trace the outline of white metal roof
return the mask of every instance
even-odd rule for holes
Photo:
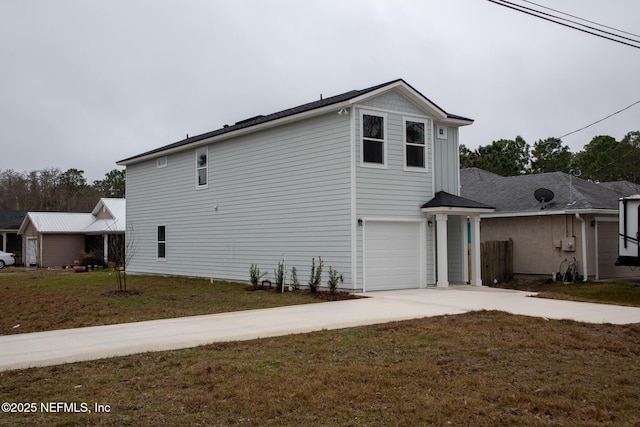
[[[102,198],[91,213],[46,212],[28,212],[19,230],[19,234],[24,234],[30,222],[36,228],[39,233],[67,233],[90,234],[99,234],[113,232],[124,232],[126,227],[126,204],[125,199],[114,199]],[[102,209],[112,218],[96,218]]]

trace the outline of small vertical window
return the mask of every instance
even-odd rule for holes
[[[197,187],[203,187],[207,186],[208,182],[208,150],[206,147],[196,150],[196,171]]]
[[[161,260],[166,259],[166,226],[162,225],[157,227],[157,258]]]
[[[385,117],[381,115],[362,114],[362,152],[361,156],[363,164],[385,166],[386,164],[386,154],[385,139],[386,135],[385,121]]]
[[[425,123],[416,121],[405,120],[405,165],[409,168],[415,168],[426,169],[426,148]]]
[[[157,168],[163,168],[167,167],[168,161],[166,156],[157,159]]]

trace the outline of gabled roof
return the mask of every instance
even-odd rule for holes
[[[95,217],[89,213],[48,212],[29,212],[25,218],[18,234],[23,234],[30,222],[40,233],[79,233],[95,221]]]
[[[23,220],[26,215],[26,211],[14,210],[4,210],[0,212],[0,230],[18,230]]]
[[[28,212],[21,225],[18,234],[24,234],[29,224],[33,225],[39,233],[48,234],[96,234],[111,233],[115,232],[119,233],[125,231],[125,199],[117,199],[101,198],[92,213],[45,212]],[[103,209],[108,210],[110,218],[97,218],[98,213]]]
[[[117,162],[118,165],[127,165],[149,158],[162,155],[187,146],[196,146],[214,138],[230,137],[236,135],[264,129],[268,125],[274,126],[282,123],[303,118],[313,114],[322,114],[332,108],[336,109],[348,107],[370,97],[378,95],[389,90],[396,89],[400,91],[419,107],[433,115],[435,120],[457,126],[469,125],[473,123],[472,119],[448,113],[427,98],[403,80],[399,79],[360,90],[354,90],[338,95],[305,104],[267,115],[260,115],[237,122],[233,125],[226,125],[222,128],[206,133],[188,138]]]
[[[461,195],[465,197],[472,197],[479,201],[496,207],[495,214],[512,213],[548,214],[582,210],[597,211],[612,213],[618,209],[618,193],[602,185],[560,172],[503,177],[473,168],[460,170]],[[546,202],[543,210],[540,202],[534,196],[534,192],[541,187],[550,190],[555,194],[553,200]]]

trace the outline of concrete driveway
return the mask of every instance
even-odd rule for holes
[[[515,314],[558,319],[570,319],[584,322],[621,324],[640,323],[640,308],[531,298],[532,293],[483,287],[455,286],[444,289],[426,289],[374,292],[365,294],[370,298],[352,300],[170,319],[5,336],[0,336],[0,371],[38,366],[45,366],[145,352],[188,348],[216,342],[235,341],[310,332],[325,329],[336,329],[442,315],[452,315],[479,310],[499,310]]]

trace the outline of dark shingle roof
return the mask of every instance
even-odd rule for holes
[[[634,195],[640,194],[640,186],[631,182],[627,181],[616,181],[612,182],[602,182],[598,184],[604,186],[607,188],[614,191],[621,197],[626,197]]]
[[[570,184],[570,175],[560,172],[504,177],[474,168],[460,170],[461,192],[462,197],[471,197],[482,202],[496,207],[496,213],[536,212],[541,210],[541,205],[534,196],[534,192],[541,187],[551,190],[554,194],[553,200],[547,203],[544,210],[593,209],[617,210],[619,194],[605,186],[576,177],[571,177],[571,189]]]
[[[26,215],[26,211],[12,210],[5,210],[0,212],[0,229],[9,230],[18,230],[20,227]]]
[[[432,208],[445,207],[458,208],[481,209],[494,209],[493,207],[473,200],[451,194],[443,191],[440,191],[435,194],[433,199],[423,205],[422,208]]]
[[[242,129],[276,120],[350,100],[393,84],[400,82],[405,84],[431,104],[444,113],[448,118],[458,120],[473,122],[473,120],[468,118],[447,113],[442,109],[411,86],[402,79],[397,79],[392,81],[364,89],[360,90],[354,90],[338,95],[305,104],[268,115],[261,115],[239,121],[232,125],[226,125],[222,128],[206,133],[188,138],[120,161],[118,163],[125,162],[155,154],[194,143],[202,140],[221,135]]]

